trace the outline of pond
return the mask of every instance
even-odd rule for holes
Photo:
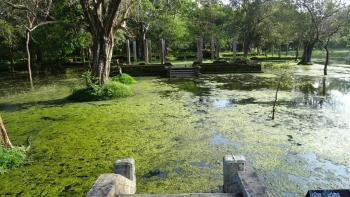
[[[280,72],[269,70],[259,74],[242,74],[204,75],[197,79],[173,80],[145,77],[137,78],[138,83],[132,85],[134,95],[130,98],[96,102],[70,103],[64,99],[80,83],[74,71],[69,70],[58,77],[38,79],[39,83],[37,89],[31,92],[22,92],[25,88],[19,80],[0,80],[0,110],[13,143],[30,147],[28,162],[23,166],[9,171],[0,175],[0,195],[73,195],[85,193],[101,173],[111,172],[111,163],[118,158],[132,156],[136,161],[136,166],[138,193],[220,192],[222,188],[222,158],[225,153],[234,153],[246,155],[249,170],[254,170],[273,196],[304,196],[309,189],[329,189],[347,188],[350,184],[350,101],[350,66],[343,64],[332,64],[329,69],[329,76],[323,78],[323,66],[316,64],[312,66],[295,66],[281,79]],[[292,86],[282,86],[278,96],[276,119],[271,121],[271,113],[277,84],[280,79],[282,84],[292,84]]]

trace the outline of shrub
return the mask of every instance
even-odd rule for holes
[[[132,95],[132,93],[131,89],[127,86],[121,83],[117,82],[110,80],[112,81],[108,81],[102,88],[102,97],[106,98],[106,99],[110,98],[114,98],[127,97]]]
[[[291,69],[293,66],[294,65],[289,62],[281,63],[266,62],[262,64],[265,69],[279,70],[284,69]]]
[[[105,85],[101,87],[93,82],[95,80],[90,76],[91,74],[92,73],[88,73],[83,75],[83,79],[84,79],[86,83],[86,87],[81,88],[73,90],[73,92],[68,98],[69,100],[78,101],[90,101],[105,100],[130,96],[132,95],[132,92],[130,88],[124,84],[119,82],[119,78],[129,82],[130,83],[135,81],[131,76],[124,74],[126,76],[122,77],[118,77],[118,81],[112,80],[108,81]]]
[[[96,86],[85,87],[83,88],[73,90],[73,92],[68,98],[69,100],[78,101],[88,101],[101,100],[101,89],[100,87],[96,85]]]
[[[136,82],[134,78],[131,76],[127,74],[126,74],[122,73],[124,74],[118,75],[112,78],[113,81],[119,82],[125,84],[132,84]]]
[[[3,172],[4,172],[8,169],[12,169],[11,168],[20,166],[24,161],[26,158],[26,151],[24,148],[20,147],[15,147],[11,149],[6,149],[2,146],[0,144],[0,173]]]

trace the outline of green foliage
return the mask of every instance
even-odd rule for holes
[[[166,59],[172,62],[175,61],[176,61],[176,57],[174,55],[170,54],[166,56]]]
[[[134,78],[131,76],[127,74],[123,73],[124,74],[118,75],[116,76],[111,79],[112,81],[119,82],[123,84],[130,85],[128,84],[132,84],[136,82]]]
[[[11,168],[20,166],[24,161],[26,158],[26,151],[24,148],[20,147],[15,147],[11,149],[6,149],[2,146],[0,144],[0,173],[4,172],[8,169],[12,169]]]
[[[288,70],[292,68],[293,64],[289,63],[290,62],[284,63],[279,63],[269,62],[266,62],[262,63],[263,68],[266,69],[276,70],[280,70],[284,71],[286,69]]]
[[[130,88],[124,84],[118,82],[112,81],[108,81],[102,88],[102,97],[107,99],[110,98],[116,98],[127,97],[132,95],[132,92]]]
[[[73,90],[73,92],[68,98],[69,100],[78,101],[87,101],[106,100],[115,98],[119,98],[131,96],[132,94],[131,88],[124,84],[130,84],[136,81],[130,76],[126,74],[112,79],[102,86],[97,85],[90,71],[83,73],[82,77],[85,82],[85,87]],[[121,83],[122,80],[125,83]]]

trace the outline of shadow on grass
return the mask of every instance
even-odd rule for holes
[[[0,110],[8,112],[12,112],[22,110],[24,110],[34,106],[43,106],[44,108],[55,107],[61,107],[65,105],[70,103],[74,103],[75,102],[65,98],[61,99],[57,99],[41,101],[37,101],[20,103],[0,103]]]

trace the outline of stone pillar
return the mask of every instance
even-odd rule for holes
[[[136,41],[133,41],[133,55],[134,63],[136,63],[138,61],[137,56],[137,45]]]
[[[220,45],[220,41],[218,38],[216,41],[215,54],[217,55],[215,55],[217,60],[221,59],[220,58],[220,52],[221,48]]]
[[[135,170],[135,163],[134,159],[130,158],[123,158],[125,159],[116,160],[113,165],[113,171],[115,174],[119,174],[133,181],[136,181]]]
[[[149,61],[151,64],[152,60],[152,44],[151,40],[148,40],[148,49]]]
[[[128,195],[136,193],[136,184],[135,167],[135,163],[134,159],[130,158],[124,158],[126,159],[117,160],[113,165],[113,170],[115,174],[111,173],[103,174],[97,179],[93,186],[87,194],[86,197],[111,197],[120,195],[124,194]]]
[[[237,194],[241,192],[240,189],[241,181],[239,177],[238,172],[243,171],[244,173],[245,169],[245,157],[240,155],[239,155],[228,154],[224,156],[223,160],[223,164],[224,184],[224,192],[227,193],[232,193]]]
[[[166,60],[165,55],[166,57],[166,50],[165,41],[166,40],[162,39],[160,41],[160,60],[161,64],[165,64]]]
[[[128,38],[126,41],[126,45],[127,59],[127,64],[130,65],[131,63],[131,56],[130,45],[130,41]]]
[[[203,61],[203,38],[201,37],[197,39],[197,61],[200,63],[204,62]]]
[[[232,46],[233,58],[233,62],[235,62],[237,57],[237,37],[236,35],[233,39]]]
[[[144,48],[144,60],[146,64],[149,64],[149,60],[148,45],[148,40],[146,39],[143,40]]]
[[[214,61],[215,57],[215,43],[213,35],[211,38],[211,60]]]

